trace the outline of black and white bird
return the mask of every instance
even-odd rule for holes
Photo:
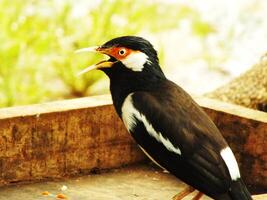
[[[172,174],[189,185],[193,188],[178,194],[174,199],[181,199],[196,188],[199,192],[194,199],[200,199],[202,193],[217,200],[252,200],[251,196],[244,183],[240,175],[238,164],[232,151],[215,125],[195,101],[180,87],[166,78],[160,67],[157,53],[150,42],[140,37],[132,36],[123,36],[111,40],[100,46],[77,50],[81,52],[93,51],[108,55],[109,59],[89,67],[79,73],[81,74],[94,69],[98,69],[104,72],[110,78],[110,89],[115,109],[127,129],[143,151],[156,163],[166,169]]]

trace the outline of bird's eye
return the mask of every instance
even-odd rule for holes
[[[121,56],[125,55],[126,51],[125,49],[120,49],[118,53],[119,53],[120,57]]]

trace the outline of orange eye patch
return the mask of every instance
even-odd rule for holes
[[[110,50],[109,54],[114,57],[118,60],[120,60],[126,58],[132,51],[132,50],[122,47],[114,47]]]

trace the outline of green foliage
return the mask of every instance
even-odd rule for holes
[[[87,54],[81,55],[74,55],[75,50],[87,46],[100,44],[114,37],[125,35],[134,35],[142,33],[148,34],[152,34],[177,27],[180,20],[190,15],[193,16],[195,12],[183,5],[178,8],[168,4],[156,4],[149,1],[135,0],[104,0],[97,2],[84,13],[80,12],[76,5],[76,1],[55,1],[51,0],[41,1],[29,0],[25,1],[13,0],[0,0],[0,28],[1,32],[0,37],[0,107],[33,103],[56,99],[85,96],[90,94],[90,89],[103,75],[98,72],[92,72],[77,78],[76,73],[83,68],[100,60],[100,56]],[[208,29],[200,22],[196,29],[198,31],[207,33]],[[86,1],[80,3],[86,5]]]
[[[177,10],[166,5],[162,6],[155,4],[144,2],[140,0],[139,1],[123,0],[125,1],[117,0],[112,1],[106,0],[102,0],[101,4],[89,12],[83,24],[75,22],[80,26],[75,29],[83,31],[76,43],[76,48],[79,48],[92,45],[100,44],[112,38],[123,35],[135,35],[142,31],[146,31],[154,33],[176,27],[178,22],[174,20],[167,20],[161,16],[168,13],[166,17],[175,17]],[[67,63],[63,64],[66,60],[66,58],[62,58],[62,63],[57,63],[60,76],[68,85],[72,91],[71,94],[82,96],[85,96],[88,92],[89,86],[95,83],[99,79],[100,73],[97,72],[84,75],[82,78],[78,79],[73,72],[82,67],[86,66],[86,63],[92,63],[96,62],[96,55],[86,55],[87,57],[81,65],[77,66],[77,59],[71,61]],[[68,65],[68,70],[64,71],[59,66],[65,66]],[[82,59],[80,55],[78,59]]]
[[[195,20],[192,26],[193,31],[196,35],[201,37],[205,37],[209,34],[215,31],[212,26],[208,23],[200,20]]]

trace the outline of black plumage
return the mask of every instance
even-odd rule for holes
[[[102,51],[110,56],[109,62],[114,62],[110,67],[98,68],[106,73],[110,79],[110,89],[114,105],[117,112],[136,141],[142,148],[147,153],[159,164],[165,168],[171,173],[183,181],[209,196],[215,199],[226,200],[248,200],[252,198],[240,177],[233,179],[225,160],[222,156],[222,150],[228,147],[226,142],[217,128],[206,114],[183,89],[167,79],[163,73],[159,65],[157,54],[152,45],[146,40],[142,38],[133,36],[123,36],[125,37],[116,38],[99,47]],[[107,53],[106,49],[115,48],[126,48],[135,52],[142,52],[140,59],[147,58],[146,62],[144,62],[139,71],[133,71],[130,67],[125,65],[124,58],[120,60],[114,53]]]

